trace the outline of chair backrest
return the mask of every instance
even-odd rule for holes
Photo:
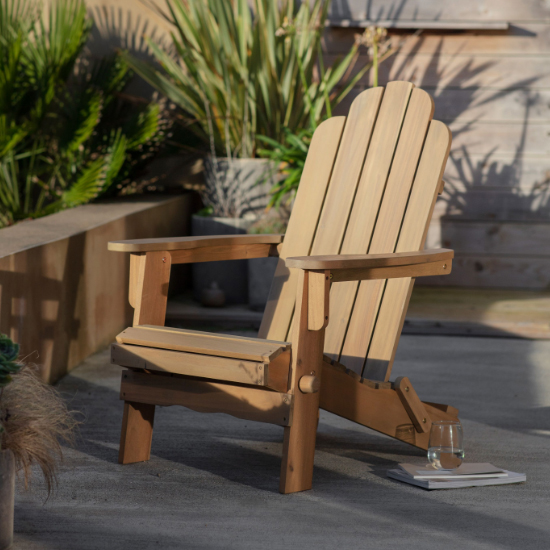
[[[293,256],[343,254],[357,254],[417,251],[423,249],[426,236],[451,144],[451,134],[444,123],[432,120],[434,105],[430,95],[407,82],[396,81],[361,93],[354,101],[347,117],[332,117],[321,124],[315,132],[309,151],[260,330],[259,337],[290,341],[298,275],[296,270],[285,267],[285,259]],[[366,378],[388,380],[413,285],[413,278],[376,281],[334,283],[331,289],[329,323],[326,330],[325,354]]]

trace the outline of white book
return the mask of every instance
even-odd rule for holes
[[[409,475],[415,479],[440,479],[444,478],[449,479],[477,479],[501,477],[507,477],[508,475],[506,471],[489,463],[464,463],[459,467],[453,470],[438,470],[429,464],[422,466],[404,463],[398,466]]]
[[[507,475],[506,477],[498,477],[475,479],[452,478],[436,479],[415,479],[403,470],[399,469],[387,470],[387,476],[394,479],[430,490],[439,489],[447,489],[508,484],[526,482],[526,475],[522,473],[518,473],[509,471],[505,471]]]

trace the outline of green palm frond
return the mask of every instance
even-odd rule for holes
[[[120,55],[114,54],[95,61],[90,72],[89,79],[86,84],[101,90],[105,98],[110,100],[114,98],[114,94],[123,90],[129,82],[131,76],[129,68]]]
[[[91,88],[86,88],[78,99],[76,103],[69,101],[65,101],[65,117],[63,121],[61,136],[59,142],[60,149],[65,153],[72,153],[79,149],[83,143],[91,137],[100,120],[103,104],[101,93]]]
[[[126,155],[128,147],[128,140],[121,130],[119,130],[112,135],[111,142],[108,152],[105,158],[106,169],[103,189],[109,188],[119,173],[126,159]]]
[[[18,125],[14,120],[9,120],[5,114],[0,114],[0,159],[5,156],[8,152],[13,150],[27,135],[26,127]]]
[[[161,112],[160,105],[154,103],[149,105],[142,111],[134,114],[126,124],[121,128],[127,139],[127,148],[133,150],[145,144],[154,138],[158,133],[161,122]]]
[[[60,198],[46,207],[44,210],[46,214],[50,214],[66,208],[71,208],[89,202],[98,196],[102,190],[104,186],[106,170],[106,159],[102,156],[89,164],[84,168],[76,180],[66,190],[62,192]]]
[[[83,52],[92,24],[83,0],[54,0],[44,10],[38,0],[1,0],[0,5],[0,227],[29,217],[33,218],[85,203],[107,193],[117,192],[158,149],[163,135],[161,107],[155,104],[145,106],[123,93],[131,77],[130,68],[118,54],[95,61],[85,60]]]

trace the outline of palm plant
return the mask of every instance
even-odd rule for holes
[[[4,0],[0,5],[0,146],[0,227],[28,217],[36,217],[81,204],[118,189],[137,167],[154,153],[163,134],[163,124],[160,105],[154,103],[137,108],[121,95],[131,76],[129,68],[118,55],[91,62],[82,53],[92,24],[82,0],[60,0],[47,9],[47,25],[36,2],[32,0]]]
[[[315,0],[309,2],[254,0],[252,11],[247,0],[166,0],[167,12],[158,10],[175,29],[172,33],[173,51],[167,51],[150,39],[149,44],[160,66],[154,66],[127,53],[123,54],[125,61],[140,75],[180,108],[183,121],[210,144],[214,153],[245,158],[254,157],[256,153],[256,136],[260,134],[279,142],[284,138],[285,127],[293,131],[319,123],[325,111],[329,113],[346,95],[370,67],[364,67],[351,78],[350,73],[357,58],[359,45],[355,44],[346,56],[325,70],[322,63],[321,40],[330,0]]]

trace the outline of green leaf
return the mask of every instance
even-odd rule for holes
[[[128,147],[128,141],[125,135],[119,130],[113,135],[111,144],[109,148],[108,153],[105,158],[106,171],[102,190],[108,189],[112,184],[116,177],[119,173],[126,159],[126,154]]]
[[[160,125],[161,114],[160,113],[160,105],[156,103],[151,103],[142,111],[135,114],[122,128],[122,130],[127,139],[127,148],[130,150],[136,149],[140,146],[145,144],[151,140],[157,135]]]
[[[60,148],[67,153],[75,152],[83,143],[89,139],[96,128],[100,120],[103,105],[102,96],[100,92],[93,89],[88,89],[84,91],[76,104],[69,104],[69,107],[65,109],[66,118],[63,122],[63,128],[62,135],[60,139]]]
[[[44,209],[45,213],[50,214],[66,208],[71,208],[89,202],[98,196],[104,187],[106,168],[106,161],[105,157],[100,157],[86,166],[74,183],[65,191],[62,192],[60,199],[52,203]]]

